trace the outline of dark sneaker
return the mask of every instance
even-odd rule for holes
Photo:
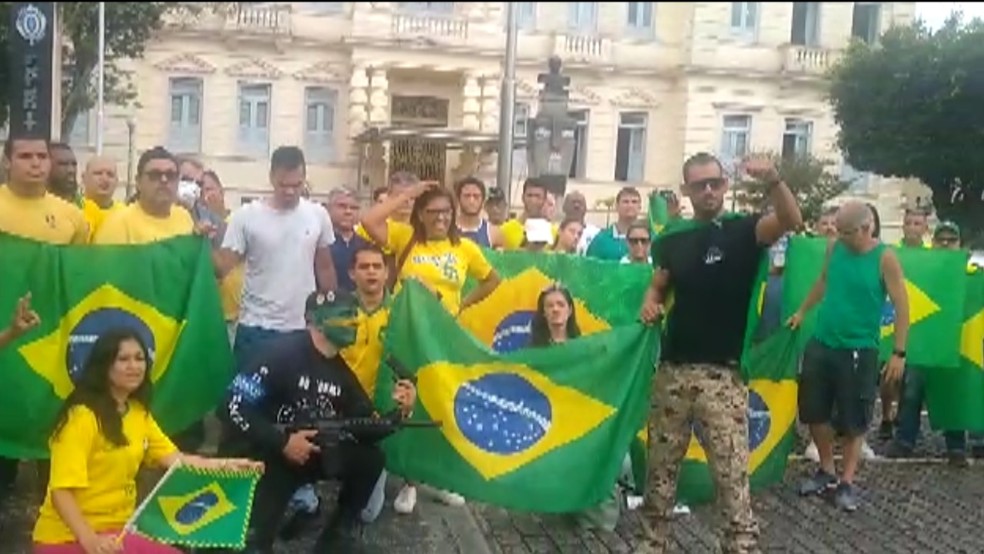
[[[319,522],[322,511],[321,501],[314,512],[309,512],[302,509],[290,509],[280,530],[279,534],[279,538],[284,541],[290,541],[298,537],[315,526]]]
[[[311,551],[312,554],[322,554],[333,552],[352,554],[361,554],[367,552],[366,546],[364,542],[364,528],[361,522],[356,518],[351,518],[335,516],[324,529]]]
[[[833,489],[837,486],[837,478],[821,469],[818,469],[815,474],[803,481],[799,487],[799,495],[806,496],[818,495]]]
[[[848,512],[853,512],[857,510],[858,506],[858,501],[857,490],[851,483],[842,483],[837,484],[834,496],[834,502],[837,507]]]
[[[948,451],[945,455],[947,462],[950,466],[962,468],[969,467],[969,461],[965,452],[961,450],[955,450],[951,451]]]
[[[893,441],[889,446],[886,452],[886,457],[892,459],[902,459],[911,457],[913,453],[914,448],[898,441]]]
[[[879,427],[878,437],[882,440],[887,441],[894,439],[894,433],[895,421],[882,421]]]

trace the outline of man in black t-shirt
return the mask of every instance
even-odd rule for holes
[[[750,506],[747,390],[738,373],[748,311],[759,266],[766,248],[801,225],[801,215],[793,194],[780,178],[773,163],[762,158],[744,161],[743,172],[766,185],[775,211],[767,216],[724,214],[724,197],[729,185],[719,161],[711,154],[699,153],[684,162],[682,191],[692,202],[694,217],[668,225],[653,246],[654,276],[643,305],[642,320],[652,323],[663,315],[663,301],[673,294],[673,307],[666,317],[661,349],[661,365],[653,383],[653,409],[650,414],[649,467],[644,513],[644,539],[637,554],[665,553],[669,530],[669,517],[674,504],[678,471],[690,441],[692,424],[699,426],[725,515],[725,552],[756,552],[759,529]]]
[[[309,328],[304,332],[286,334],[263,344],[245,370],[237,376],[230,387],[227,401],[218,414],[223,424],[223,440],[219,450],[223,455],[232,453],[265,462],[265,471],[257,486],[251,517],[247,552],[259,554],[271,553],[278,528],[292,494],[301,485],[325,479],[336,479],[342,482],[338,508],[312,552],[353,552],[359,549],[360,513],[366,505],[384,467],[384,454],[374,443],[383,437],[348,437],[330,450],[321,449],[316,443],[317,431],[303,428],[328,419],[375,416],[375,407],[338,351],[353,343],[356,335],[357,303],[351,294],[343,292],[312,293],[305,310]],[[405,416],[412,409],[417,395],[413,383],[400,380],[394,387],[393,399]],[[299,430],[287,433],[285,427]]]

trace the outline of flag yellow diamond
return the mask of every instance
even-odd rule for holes
[[[982,310],[966,321],[962,327],[961,342],[961,352],[962,356],[974,363],[980,368],[984,369],[984,310]]]
[[[908,298],[910,317],[910,326],[913,326],[932,315],[940,311],[940,307],[925,293],[918,287],[910,281],[906,280],[905,285]],[[894,331],[894,312],[891,322],[883,325],[881,331],[881,338],[889,337]]]
[[[53,390],[59,397],[64,398],[74,389],[73,377],[80,373],[96,339],[110,329],[123,327],[135,330],[143,340],[150,353],[151,363],[151,379],[156,382],[166,369],[184,325],[161,313],[152,306],[134,299],[114,286],[105,284],[90,293],[64,315],[56,328],[46,335],[19,348],[19,352],[34,372],[50,383]]]

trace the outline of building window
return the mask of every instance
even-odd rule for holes
[[[514,2],[517,21],[517,28],[523,30],[534,30],[536,27],[536,2]]]
[[[574,138],[575,142],[571,166],[569,173],[569,178],[578,179],[583,179],[586,174],[586,164],[588,148],[588,124],[589,114],[588,110],[577,110],[570,113],[576,123]]]
[[[654,2],[627,2],[627,28],[629,33],[634,36],[642,38],[651,38],[654,36],[653,13]]]
[[[338,92],[326,87],[305,87],[305,152],[311,160],[317,163],[329,163],[335,160],[334,143],[334,129],[335,115]]]
[[[201,78],[178,77],[169,79],[170,115],[168,137],[168,148],[172,151],[178,153],[201,153],[201,122],[203,83]]]
[[[792,44],[815,47],[820,45],[820,14],[821,2],[793,2],[793,10],[790,40]]]
[[[873,44],[878,40],[880,33],[881,5],[877,2],[855,2],[853,8],[852,31],[852,36],[869,44]]]
[[[399,2],[399,8],[401,11],[413,13],[448,15],[453,13],[455,2]]]
[[[265,158],[269,156],[269,131],[271,96],[271,86],[267,84],[253,84],[239,83],[239,104],[238,149],[240,154],[258,158]]]
[[[727,115],[723,117],[721,146],[719,156],[727,174],[735,169],[735,164],[748,155],[749,151],[752,117],[748,115]]]
[[[758,2],[731,2],[731,19],[730,26],[732,34],[738,35],[747,38],[754,38],[757,28],[760,6]]]
[[[781,154],[784,159],[790,159],[809,155],[811,151],[812,139],[813,123],[809,121],[798,119],[785,119],[785,129],[782,139],[782,150]]]
[[[620,118],[617,135],[615,167],[615,181],[640,182],[644,180],[644,164],[646,148],[646,139],[647,117],[646,113],[632,112],[620,114]]]
[[[864,194],[869,193],[873,175],[869,172],[862,172],[857,170],[845,161],[841,164],[840,179],[849,184],[849,191],[856,194]]]
[[[597,31],[598,15],[598,2],[568,2],[568,25],[570,30],[576,32],[593,34]]]
[[[92,124],[93,114],[89,109],[85,111],[77,114],[72,126],[68,139],[69,145],[81,147],[91,146],[93,142],[92,131]]]

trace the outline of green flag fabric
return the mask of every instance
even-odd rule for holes
[[[965,316],[961,332],[960,360],[958,365],[951,367],[921,367],[916,369],[926,374],[926,400],[931,424],[935,429],[980,432],[984,431],[984,271],[977,271],[966,276]]]
[[[498,354],[476,340],[422,286],[408,282],[395,300],[386,337],[386,351],[416,373],[419,400],[413,418],[442,422],[442,428],[405,430],[384,441],[389,468],[393,473],[505,508],[562,514],[588,508],[608,497],[622,466],[622,458],[646,413],[656,345],[654,330],[634,322],[550,348],[526,348]],[[384,365],[377,387],[377,403],[384,406],[393,388]]]
[[[0,393],[0,455],[18,458],[47,457],[47,442],[56,412],[72,388],[98,336],[112,327],[130,327],[140,334],[151,353],[151,378],[154,384],[153,414],[166,433],[175,434],[198,420],[219,401],[233,374],[233,364],[208,243],[200,238],[188,236],[142,246],[53,246],[0,234],[0,267],[4,268],[0,288],[0,310],[12,310],[20,296],[32,291],[32,306],[41,318],[41,325],[0,351],[0,365],[6,377]]]
[[[966,254],[961,252],[926,249],[898,249],[897,253],[905,276],[910,310],[910,331],[907,348],[907,363],[916,366],[939,367],[953,367],[959,363],[959,339],[964,317]],[[822,270],[828,241],[822,238],[792,237],[787,251],[783,290],[783,318],[792,315],[806,297]],[[886,297],[882,320],[882,357],[887,358],[894,346],[894,309]],[[800,337],[804,344],[812,335],[817,311],[815,307],[804,321]]]
[[[240,549],[244,548],[255,488],[261,473],[203,469],[181,466],[168,472],[160,484],[145,501],[134,523],[135,531],[158,542],[202,548],[225,548]]]
[[[654,189],[649,195],[648,200],[648,220],[650,228],[652,234],[656,235],[660,233],[669,220],[669,213],[666,198]]]
[[[645,264],[621,264],[584,257],[526,252],[498,252],[486,250],[484,254],[503,280],[494,292],[482,301],[464,310],[459,319],[460,323],[482,342],[499,352],[511,352],[525,347],[529,339],[530,324],[536,311],[537,298],[542,291],[553,284],[561,284],[571,292],[575,305],[575,316],[582,334],[587,335],[639,321],[639,312],[646,289],[652,277],[652,268]]]

